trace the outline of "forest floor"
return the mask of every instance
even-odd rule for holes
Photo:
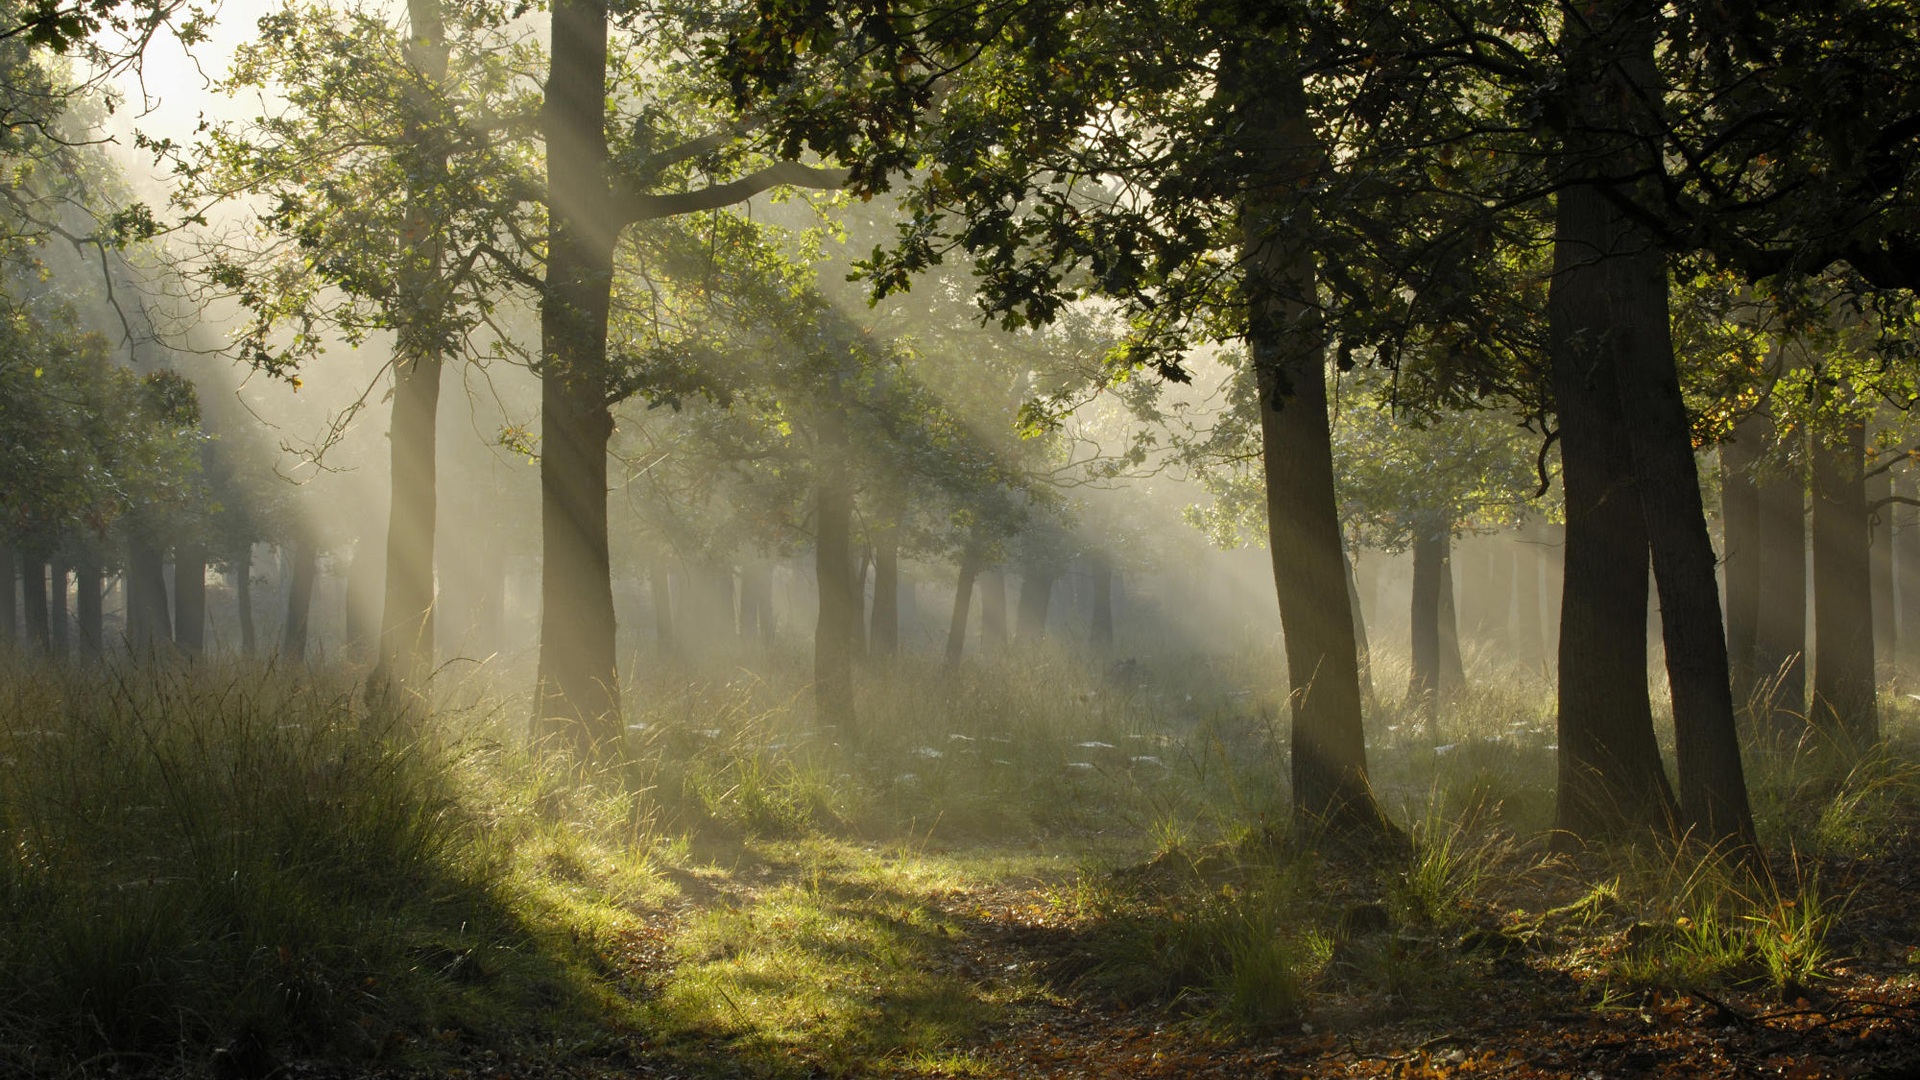
[[[1221,1032],[1180,999],[1132,1002],[1080,979],[1098,931],[1060,899],[1072,875],[1023,874],[1002,880],[938,885],[916,898],[933,927],[908,955],[867,962],[925,964],[946,994],[990,1005],[973,1026],[950,1031],[941,1045],[903,1052],[836,1031],[823,1012],[820,1031],[769,1036],[753,1013],[765,1002],[741,999],[738,1022],[699,1038],[636,1039],[576,1056],[485,1057],[436,1076],[694,1077],[751,1075],[981,1077],[1663,1077],[1920,1078],[1920,849],[1909,842],[1874,859],[1821,867],[1831,890],[1847,900],[1825,943],[1832,952],[1815,979],[1783,990],[1755,974],[1696,986],[1620,980],[1611,970],[1639,947],[1645,924],[1601,912],[1592,920],[1550,916],[1590,896],[1590,876],[1571,864],[1547,865],[1518,853],[1499,872],[1516,874],[1511,884],[1446,932],[1389,930],[1389,947],[1417,954],[1407,986],[1347,985],[1324,969],[1299,1010],[1259,1032]],[[675,980],[685,926],[712,908],[661,910],[622,958],[632,984],[655,994]],[[769,893],[820,870],[817,862],[767,863],[716,890],[706,902],[749,911]],[[927,1008],[925,1000],[892,999],[897,982],[870,970],[847,991],[881,1028]],[[872,889],[860,885],[842,902],[857,907],[875,902]],[[1332,892],[1364,891],[1358,882],[1324,882]]]
[[[241,669],[118,680],[0,679],[1,814],[13,840],[0,865],[0,1072],[22,1075],[314,1080],[461,1080],[784,1077],[1920,1077],[1920,697],[1890,701],[1887,744],[1862,756],[1750,744],[1749,781],[1770,870],[1762,875],[1686,847],[1551,851],[1551,695],[1507,682],[1457,706],[1444,741],[1381,715],[1371,736],[1376,790],[1411,838],[1405,852],[1341,853],[1271,825],[1288,807],[1278,690],[1244,669],[1193,666],[1189,687],[1114,689],[1057,667],[999,679],[926,677],[868,685],[863,739],[815,729],[798,693],[751,679],[658,696],[628,725],[628,758],[600,775],[519,748],[490,719],[524,712],[492,698],[448,707],[429,727],[365,710],[352,684]]]

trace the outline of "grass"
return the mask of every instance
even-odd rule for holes
[[[683,1073],[972,1075],[988,1069],[981,1041],[1072,1001],[1095,1000],[1159,1012],[1206,1037],[1253,1038],[1289,1030],[1329,1009],[1440,1022],[1492,974],[1568,971],[1601,1003],[1646,987],[1810,991],[1830,969],[1848,894],[1823,887],[1823,869],[1873,857],[1888,843],[1886,821],[1919,807],[1920,778],[1900,740],[1919,716],[1903,703],[1889,710],[1890,749],[1848,762],[1797,745],[1755,750],[1751,776],[1766,842],[1802,856],[1764,883],[1697,851],[1595,851],[1575,863],[1550,857],[1551,687],[1526,676],[1496,681],[1478,656],[1475,689],[1449,703],[1436,734],[1384,707],[1370,720],[1375,778],[1414,841],[1405,856],[1358,861],[1289,834],[1281,676],[1259,655],[1157,662],[1121,685],[1065,652],[954,672],[914,662],[860,679],[860,737],[813,722],[800,657],[776,657],[765,672],[654,670],[628,718],[624,756],[596,771],[541,757],[522,743],[523,703],[474,685],[445,688],[432,715],[367,705],[347,672],[222,663],[64,673],[17,667],[0,672],[0,911],[0,1072],[31,1074],[187,1069],[256,1047],[269,1058],[442,1065],[486,1052],[567,1060],[645,1051],[679,1060]],[[1403,677],[1390,653],[1374,666],[1385,697]]]

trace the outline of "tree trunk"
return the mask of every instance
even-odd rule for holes
[[[1300,196],[1324,166],[1324,153],[1307,117],[1305,90],[1292,59],[1251,43],[1223,61],[1222,90],[1237,113],[1256,178],[1241,198],[1241,261],[1247,305],[1247,337],[1259,398],[1270,550],[1290,679],[1293,809],[1297,821],[1324,825],[1337,832],[1382,838],[1397,833],[1376,804],[1368,781],[1355,633],[1348,604],[1326,395],[1326,330],[1318,305],[1315,256],[1294,216],[1310,212]]]
[[[1351,618],[1355,629],[1358,675],[1364,709],[1370,711],[1377,710],[1378,702],[1371,667],[1371,653],[1365,614],[1355,568],[1356,558],[1347,558],[1346,563],[1346,579]]]
[[[1565,507],[1564,569],[1558,645],[1558,760],[1557,827],[1569,836],[1636,836],[1673,830],[1679,812],[1656,744],[1648,691],[1647,622],[1648,546],[1614,369],[1616,349],[1597,347],[1610,315],[1608,265],[1592,261],[1592,247],[1580,247],[1579,230],[1589,226],[1594,189],[1575,188],[1561,194],[1555,270],[1549,293],[1550,350],[1561,445]]]
[[[970,610],[971,600],[979,570],[979,557],[970,550],[963,553],[959,564],[955,597],[951,615],[945,655],[947,665],[951,667],[959,663],[963,655]]]
[[[1410,613],[1411,641],[1411,670],[1404,708],[1421,716],[1430,738],[1437,738],[1440,671],[1441,582],[1445,567],[1446,527],[1444,522],[1421,516],[1412,543],[1413,570]]]
[[[60,662],[68,661],[70,654],[70,615],[67,598],[71,572],[67,562],[56,559],[49,564],[48,618],[49,622],[49,656]]]
[[[258,640],[253,608],[252,585],[253,551],[250,541],[237,554],[233,563],[238,621],[240,630],[242,652],[250,657],[258,652]]]
[[[1895,523],[1893,538],[1895,587],[1897,592],[1896,665],[1904,673],[1920,672],[1920,512],[1909,505],[1896,504],[1887,508]],[[1920,485],[1911,467],[1896,471],[1895,493],[1907,499],[1920,498]]]
[[[92,554],[77,560],[75,568],[78,650],[81,657],[89,661],[98,660],[104,653],[104,637],[103,602],[104,585],[102,569],[99,560]]]
[[[616,634],[607,528],[607,449],[612,430],[607,335],[617,229],[613,227],[605,129],[608,13],[605,0],[556,0],[552,10],[550,71],[543,111],[550,211],[545,293],[541,305],[542,360],[541,459],[543,574],[536,721],[542,731],[567,731],[576,751],[587,757],[613,747],[621,732],[615,649]]]
[[[847,439],[839,417],[827,413],[822,416],[818,432],[819,454],[816,460],[816,570],[819,598],[814,648],[814,669],[816,718],[822,724],[838,724],[843,733],[850,733],[855,725],[852,685],[853,632],[860,604],[853,590],[851,541],[853,496],[846,473]]]
[[[1569,164],[1574,175],[1591,179],[1560,192],[1556,225],[1556,290],[1563,274],[1577,274],[1590,288],[1569,290],[1549,316],[1555,341],[1610,366],[1627,434],[1658,588],[1675,727],[1679,804],[1687,827],[1709,843],[1732,841],[1751,850],[1754,834],[1734,719],[1714,554],[1705,519],[1687,409],[1681,395],[1670,333],[1666,257],[1649,228],[1631,217],[1614,199],[1658,169],[1657,151],[1649,149],[1659,120],[1644,115],[1639,103],[1659,91],[1654,59],[1657,8],[1624,0],[1594,9],[1595,24],[1567,24],[1574,83],[1593,93],[1594,127],[1607,145],[1573,143]],[[1637,177],[1622,184],[1606,177],[1608,169]],[[1621,144],[1615,132],[1647,133]]]
[[[189,655],[199,655],[205,650],[205,631],[207,620],[205,576],[206,572],[206,549],[196,541],[182,541],[176,548],[173,570],[175,619],[175,641]]]
[[[441,289],[443,247],[438,224],[416,194],[408,200],[402,244],[403,263],[395,281],[404,313],[396,337],[389,445],[391,487],[384,564],[383,602],[379,626],[379,653],[373,683],[421,691],[434,662],[434,566],[437,520],[437,412],[445,345]],[[408,0],[410,35],[405,52],[408,64],[424,84],[437,85],[447,78],[448,55],[439,0]],[[428,132],[410,129],[407,147],[409,171],[432,179],[445,175],[447,163],[443,140]],[[365,553],[355,553],[356,570]]]
[[[1452,555],[1455,549],[1449,529],[1443,536],[1442,563],[1439,577],[1438,624],[1439,656],[1439,696],[1448,700],[1455,699],[1465,691],[1465,680],[1460,619],[1456,602],[1455,579]]]
[[[898,654],[900,633],[900,590],[898,548],[899,538],[899,507],[896,494],[889,493],[886,505],[880,506],[873,543],[874,585],[868,645],[870,656],[890,658]]]
[[[133,538],[128,545],[128,563],[126,573],[126,631],[129,644],[137,654],[149,654],[172,639],[170,605],[164,571],[163,553],[150,543]]]
[[[51,648],[50,611],[46,561],[36,557],[22,559],[21,570],[21,584],[27,644],[34,655],[47,656]]]
[[[1016,640],[1023,646],[1039,644],[1046,636],[1048,619],[1056,575],[1048,568],[1030,567],[1022,577],[1019,595],[1016,632]]]
[[[1892,508],[1889,501],[1892,494],[1892,478],[1890,473],[1882,472],[1867,481],[1865,496],[1866,504],[1875,508],[1869,512],[1872,627],[1874,638],[1874,657],[1876,666],[1891,665],[1897,649],[1897,623],[1895,589],[1893,579]]]
[[[11,647],[15,642],[18,631],[19,611],[17,604],[19,567],[21,562],[10,547],[0,546],[0,595],[0,647]]]
[[[1752,413],[1736,426],[1730,438],[1719,445],[1719,459],[1723,514],[1723,540],[1722,563],[1724,568],[1729,666],[1733,700],[1738,707],[1750,707],[1754,700],[1756,685],[1755,655],[1759,606],[1763,583],[1760,560],[1760,500],[1754,471],[1767,425],[1765,418]]]
[[[1757,486],[1760,578],[1765,587],[1759,596],[1755,620],[1754,669],[1763,700],[1762,708],[1778,732],[1793,733],[1804,727],[1806,713],[1807,531],[1807,481],[1800,459],[1796,456],[1790,469],[1762,471]]]
[[[657,652],[663,657],[673,655],[676,645],[674,626],[670,569],[664,557],[656,557],[648,563],[650,596],[653,612]]]
[[[980,571],[979,578],[981,597],[981,625],[980,634],[982,654],[996,654],[1005,651],[1009,642],[1005,574],[996,568]]]
[[[1515,658],[1527,666],[1537,666],[1548,654],[1541,611],[1542,531],[1536,518],[1530,513],[1519,528],[1514,549],[1514,621],[1509,641]]]
[[[1864,424],[1851,421],[1837,437],[1812,439],[1814,593],[1815,611],[1812,722],[1829,740],[1857,752],[1878,741],[1871,585],[1870,531],[1862,471],[1864,456]]]
[[[1491,565],[1486,548],[1477,538],[1469,535],[1452,543],[1449,554],[1456,606],[1456,640],[1479,640],[1488,633],[1492,622],[1491,604]]]
[[[865,656],[868,646],[866,632],[867,590],[867,577],[872,561],[870,548],[863,546],[859,554],[853,561],[848,587],[851,606],[851,614],[848,620],[848,645],[850,657]]]
[[[1487,562],[1487,595],[1484,606],[1485,618],[1482,633],[1483,640],[1506,654],[1510,653],[1511,612],[1515,579],[1515,568],[1504,534],[1496,534],[1480,539]]]
[[[1112,560],[1105,552],[1097,551],[1090,558],[1092,597],[1089,636],[1094,649],[1103,652],[1111,651],[1114,642],[1113,592],[1114,572]]]
[[[289,587],[281,644],[282,653],[289,659],[300,662],[306,658],[309,638],[309,629],[313,592],[318,569],[318,553],[317,546],[303,528],[294,538],[286,555],[291,561]]]

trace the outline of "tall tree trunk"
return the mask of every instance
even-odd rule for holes
[[[27,644],[36,655],[47,656],[51,647],[50,611],[46,562],[38,557],[26,557],[21,562],[21,584]]]
[[[1056,577],[1050,568],[1030,567],[1022,577],[1019,595],[1016,631],[1016,640],[1023,646],[1037,644],[1046,637],[1052,595]]]
[[[1462,636],[1455,587],[1455,576],[1452,557],[1455,547],[1449,530],[1444,535],[1441,572],[1439,576],[1438,626],[1439,652],[1439,693],[1442,698],[1452,700],[1463,694],[1466,686],[1462,648]]]
[[[1814,595],[1815,609],[1812,722],[1830,739],[1853,750],[1861,750],[1878,741],[1871,585],[1870,532],[1862,470],[1864,455],[1864,424],[1854,420],[1835,438],[1812,438]]]
[[[67,596],[71,573],[67,560],[55,559],[49,563],[49,655],[57,661],[66,662],[70,656],[70,615]]]
[[[17,604],[20,561],[11,547],[0,546],[0,617],[0,647],[11,647],[15,642],[18,631],[19,611]]]
[[[1632,836],[1672,830],[1680,815],[1655,740],[1648,690],[1647,621],[1648,544],[1614,370],[1616,349],[1598,347],[1610,316],[1608,264],[1593,261],[1593,246],[1581,246],[1580,230],[1590,228],[1594,190],[1576,187],[1561,194],[1555,271],[1549,294],[1550,349],[1562,454],[1565,507],[1564,570],[1558,646],[1558,760],[1557,827],[1569,836]]]
[[[852,678],[853,632],[860,604],[853,591],[851,542],[853,497],[846,471],[848,440],[839,417],[825,412],[819,426],[819,452],[816,462],[816,570],[819,598],[814,648],[814,671],[816,716],[820,722],[838,724],[843,732],[850,732],[856,723],[853,705]]]
[[[199,655],[205,650],[205,631],[207,620],[205,576],[206,572],[206,554],[204,546],[197,541],[183,541],[176,546],[173,570],[175,619],[175,641],[189,655]]]
[[[959,663],[963,656],[972,595],[979,572],[979,556],[971,548],[962,553],[957,574],[956,592],[951,615],[945,655],[947,665],[951,667]]]
[[[88,553],[76,561],[75,567],[78,650],[81,657],[89,661],[98,660],[104,653],[104,636],[103,601],[104,585],[102,568],[97,556]]]
[[[1485,617],[1482,634],[1483,640],[1505,652],[1509,649],[1511,626],[1510,616],[1515,580],[1515,567],[1504,534],[1496,534],[1479,540],[1485,552],[1488,570],[1487,598],[1484,605]]]
[[[1334,480],[1326,389],[1326,329],[1318,304],[1315,256],[1296,217],[1310,212],[1300,195],[1325,166],[1325,153],[1308,119],[1304,86],[1290,56],[1251,42],[1222,61],[1222,91],[1235,111],[1254,173],[1240,205],[1241,265],[1247,302],[1247,340],[1258,391],[1270,548],[1290,681],[1293,801],[1296,820],[1323,824],[1337,832],[1378,838],[1396,833],[1374,800],[1367,773],[1356,642],[1346,591],[1346,574]]]
[[[665,557],[657,556],[648,562],[650,596],[653,612],[657,651],[662,656],[672,656],[676,647],[672,601],[671,574]]]
[[[1606,357],[1628,438],[1659,593],[1666,659],[1673,706],[1679,798],[1684,822],[1702,839],[1752,847],[1754,835],[1734,720],[1713,548],[1706,525],[1687,411],[1680,392],[1670,333],[1666,257],[1649,228],[1632,217],[1615,201],[1657,173],[1657,118],[1646,115],[1641,103],[1659,94],[1654,58],[1658,7],[1633,0],[1596,5],[1566,25],[1571,83],[1595,111],[1588,129],[1570,142],[1569,171],[1589,181],[1566,188],[1557,198],[1555,290],[1578,268],[1589,289],[1567,289],[1561,304],[1550,306],[1551,335],[1571,351]]]
[[[1719,445],[1719,459],[1723,514],[1723,561],[1725,584],[1729,665],[1733,701],[1739,707],[1747,707],[1754,699],[1757,675],[1755,665],[1758,614],[1763,583],[1760,559],[1760,497],[1754,472],[1768,424],[1764,417],[1752,413],[1738,422],[1730,438]]]
[[[126,630],[129,643],[136,653],[148,655],[172,639],[170,605],[164,571],[163,552],[150,543],[139,539],[130,539],[128,546],[128,563],[126,573]]]
[[[568,731],[576,751],[588,756],[613,745],[621,732],[615,651],[616,631],[607,530],[607,451],[612,429],[607,338],[617,228],[613,224],[605,129],[608,20],[606,0],[557,0],[553,6],[549,77],[543,112],[550,211],[545,293],[541,305],[542,360],[541,459],[543,574],[536,718],[542,731]]]
[[[1895,587],[1897,594],[1896,665],[1904,674],[1920,673],[1920,512],[1909,505],[1897,504],[1887,508],[1895,523],[1893,538]],[[1895,493],[1906,499],[1920,498],[1920,483],[1916,483],[1914,469],[1910,466],[1895,473]]]
[[[1009,642],[1005,575],[999,568],[981,570],[979,577],[981,600],[981,622],[980,635],[983,654],[993,654],[1005,651]]]
[[[1760,577],[1765,587],[1759,596],[1755,622],[1754,673],[1765,691],[1764,709],[1777,731],[1793,734],[1803,727],[1807,712],[1806,691],[1807,557],[1807,479],[1798,455],[1788,469],[1762,471],[1757,484]]]
[[[1090,567],[1092,596],[1089,637],[1095,649],[1102,652],[1110,651],[1114,643],[1114,626],[1113,587],[1115,574],[1111,557],[1103,551],[1097,550],[1090,557]]]
[[[1448,559],[1453,569],[1452,578],[1455,588],[1457,640],[1478,640],[1488,633],[1492,622],[1491,603],[1491,564],[1486,546],[1470,534],[1452,543]]]
[[[874,582],[871,619],[868,644],[870,655],[879,658],[893,657],[899,653],[900,623],[900,583],[897,539],[881,538],[876,544],[874,555]]]
[[[1541,582],[1543,537],[1539,521],[1534,515],[1528,514],[1517,533],[1514,548],[1514,619],[1510,641],[1515,658],[1527,666],[1535,666],[1548,655],[1541,610],[1542,589]]]
[[[238,620],[243,654],[250,656],[257,654],[258,643],[253,604],[252,591],[253,545],[250,541],[237,552],[233,565]]]
[[[1868,480],[1864,494],[1869,510],[1870,538],[1869,554],[1871,579],[1870,596],[1874,642],[1874,658],[1876,666],[1890,666],[1897,651],[1897,618],[1893,574],[1892,516],[1891,510],[1892,480],[1890,473],[1882,472]]]
[[[1437,738],[1440,677],[1440,605],[1447,539],[1447,524],[1423,515],[1416,517],[1417,524],[1412,546],[1412,579],[1410,617],[1411,639],[1411,669],[1404,708],[1417,712],[1425,724],[1430,738]]]
[[[873,544],[874,584],[868,645],[870,656],[889,658],[898,654],[900,633],[899,535],[902,492],[889,490],[883,493],[876,519]]]
[[[865,656],[868,646],[866,631],[867,590],[867,575],[872,562],[870,549],[864,544],[859,554],[854,558],[849,583],[849,594],[852,610],[848,623],[848,646],[851,657]]]
[[[288,595],[280,649],[288,659],[299,661],[306,659],[309,640],[310,618],[314,586],[318,571],[318,547],[303,527],[296,534],[287,551],[287,558],[291,560]]]
[[[1351,618],[1355,629],[1358,675],[1364,709],[1370,711],[1377,710],[1378,704],[1371,666],[1371,653],[1366,618],[1355,568],[1356,558],[1346,558],[1346,579]]]
[[[391,484],[384,565],[383,601],[379,627],[379,656],[373,678],[374,684],[421,690],[434,663],[434,563],[437,523],[437,411],[447,330],[443,323],[446,302],[442,281],[443,242],[424,191],[410,194],[401,242],[403,261],[395,282],[406,314],[399,324],[393,361],[394,383],[389,438]],[[410,36],[405,52],[408,64],[424,85],[439,85],[447,78],[448,60],[440,0],[408,0]],[[413,156],[408,171],[433,183],[446,174],[445,141],[432,132],[412,129],[405,152]]]

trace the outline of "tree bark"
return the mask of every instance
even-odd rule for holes
[[[1426,726],[1429,738],[1437,738],[1440,677],[1440,602],[1447,527],[1444,522],[1423,516],[1419,518],[1412,544],[1413,569],[1410,615],[1411,639],[1411,669],[1405,708],[1418,714]]]
[[[1510,640],[1515,658],[1529,666],[1535,666],[1548,655],[1541,609],[1542,531],[1537,519],[1529,513],[1518,531],[1514,551],[1514,620]]]
[[[890,658],[899,653],[900,624],[899,534],[902,493],[890,490],[885,493],[877,515],[873,538],[874,584],[868,644],[870,656]]]
[[[399,321],[393,365],[394,381],[389,439],[391,489],[387,522],[378,657],[372,683],[421,691],[434,663],[434,568],[437,522],[437,411],[446,342],[441,276],[444,244],[423,192],[410,192],[401,242],[403,259],[396,281],[404,314]],[[448,56],[440,0],[407,0],[410,34],[405,53],[408,65],[424,84],[438,85],[448,77]],[[406,172],[426,178],[429,185],[446,175],[445,141],[436,133],[413,129],[403,153],[411,156]],[[355,569],[366,553],[357,552]]]
[[[666,559],[662,557],[656,557],[649,561],[649,588],[654,620],[657,652],[663,657],[672,655],[676,647],[675,626],[673,615],[671,575]]]
[[[1364,709],[1370,711],[1377,709],[1378,704],[1371,666],[1371,653],[1366,619],[1355,568],[1356,559],[1349,557],[1346,561],[1346,579],[1351,618],[1355,629],[1358,675]]]
[[[1582,244],[1579,230],[1589,225],[1594,189],[1574,188],[1562,193],[1555,270],[1549,293],[1550,351],[1561,447],[1566,520],[1563,583],[1558,646],[1558,759],[1557,827],[1569,836],[1638,836],[1673,830],[1680,816],[1655,740],[1648,689],[1647,612],[1648,545],[1614,368],[1616,349],[1597,346],[1609,313],[1607,264],[1596,262],[1592,240]]]
[[[1896,633],[1895,663],[1898,669],[1907,674],[1920,672],[1920,513],[1911,506],[1897,504],[1886,509],[1894,523],[1893,541],[1895,585],[1898,611]],[[1896,471],[1895,493],[1907,499],[1920,498],[1920,483],[1916,483],[1914,470],[1910,467]]]
[[[868,597],[867,579],[872,560],[870,548],[864,545],[852,562],[848,587],[851,606],[851,614],[848,620],[848,649],[851,657],[858,657],[867,654],[866,616]]]
[[[963,553],[958,568],[956,592],[950,620],[949,633],[945,653],[946,664],[950,667],[958,664],[963,656],[970,611],[971,600],[979,570],[979,556],[969,549]]]
[[[12,548],[0,546],[0,590],[0,647],[11,647],[17,639],[19,615],[18,601],[19,593],[18,577],[20,562]]]
[[[252,586],[253,551],[250,541],[237,553],[233,563],[238,621],[243,655],[254,656],[259,648],[253,607]]]
[[[294,538],[286,555],[291,560],[288,595],[280,650],[289,659],[300,662],[306,658],[309,641],[310,618],[314,586],[318,570],[318,553],[317,546],[303,528]]]
[[[149,654],[172,640],[170,605],[164,571],[163,553],[154,545],[139,539],[130,539],[128,546],[128,563],[126,573],[126,631],[129,644],[137,654]]]
[[[1050,568],[1030,567],[1022,577],[1019,595],[1016,631],[1016,639],[1022,646],[1037,644],[1045,638],[1055,580],[1055,575]]]
[[[1115,572],[1111,558],[1104,551],[1096,551],[1090,558],[1090,566],[1092,595],[1089,636],[1094,649],[1104,652],[1110,651],[1114,643],[1114,623],[1113,590]]]
[[[543,731],[567,731],[576,752],[591,756],[613,746],[621,731],[615,651],[616,632],[607,531],[607,450],[612,428],[607,340],[615,243],[605,130],[608,12],[605,0],[557,0],[552,9],[550,72],[543,112],[550,207],[546,291],[542,301],[542,580],[541,635],[536,714]]]
[[[1251,43],[1223,61],[1222,91],[1236,112],[1254,170],[1240,206],[1241,262],[1247,306],[1246,335],[1258,392],[1271,559],[1282,622],[1290,685],[1293,804],[1295,820],[1370,839],[1398,835],[1375,802],[1367,772],[1356,642],[1349,604],[1332,459],[1325,379],[1327,332],[1318,305],[1315,254],[1300,222],[1311,212],[1300,196],[1324,166],[1325,153],[1308,119],[1304,86],[1290,57],[1261,52],[1263,46]]]
[[[1755,620],[1754,668],[1762,697],[1762,709],[1778,732],[1795,733],[1804,726],[1806,713],[1807,531],[1807,482],[1802,461],[1796,456],[1788,469],[1762,471],[1757,484],[1760,577],[1765,587],[1759,597]]]
[[[104,626],[103,611],[104,585],[102,568],[97,556],[87,555],[76,561],[75,569],[78,651],[83,660],[96,661],[104,654]]]
[[[816,715],[818,722],[838,724],[843,732],[851,732],[856,722],[853,705],[852,678],[853,632],[860,604],[853,591],[851,542],[853,495],[846,472],[848,443],[840,417],[824,412],[819,425],[816,467],[816,570],[819,598],[814,648],[814,672]]]
[[[1878,741],[1871,584],[1870,531],[1862,470],[1865,437],[1864,424],[1853,420],[1835,437],[1812,437],[1815,658],[1811,721],[1830,741],[1853,751],[1863,750]]]
[[[1754,701],[1757,682],[1756,664],[1757,621],[1763,584],[1760,559],[1760,497],[1754,472],[1767,425],[1765,418],[1754,413],[1741,420],[1728,439],[1719,445],[1719,461],[1723,514],[1723,542],[1722,559],[1726,598],[1727,640],[1732,697],[1737,707],[1749,707]]]
[[[1865,496],[1867,505],[1877,507],[1869,512],[1870,538],[1869,552],[1871,581],[1870,594],[1875,667],[1891,665],[1897,650],[1897,619],[1895,589],[1893,577],[1892,507],[1889,501],[1893,494],[1891,473],[1882,472],[1867,481]]]
[[[1658,588],[1674,721],[1679,800],[1685,824],[1707,843],[1733,842],[1750,851],[1755,841],[1734,718],[1714,554],[1704,515],[1688,414],[1680,391],[1670,332],[1666,257],[1649,227],[1629,216],[1616,199],[1657,172],[1657,118],[1645,115],[1640,103],[1659,94],[1654,55],[1658,7],[1633,0],[1621,0],[1592,9],[1591,24],[1568,23],[1573,85],[1592,92],[1598,131],[1635,133],[1625,144],[1574,146],[1571,172],[1589,179],[1560,192],[1556,224],[1555,288],[1578,265],[1595,288],[1549,312],[1564,323],[1549,333],[1569,349],[1608,357],[1625,425]],[[1606,176],[1612,169],[1634,177],[1621,183]]]
[[[51,648],[50,611],[46,561],[36,557],[26,557],[21,562],[21,585],[27,644],[34,655],[47,656]]]
[[[1456,599],[1453,554],[1455,546],[1449,529],[1443,536],[1441,571],[1439,575],[1438,624],[1439,656],[1439,696],[1450,701],[1465,692],[1465,681],[1461,623]]]
[[[999,568],[981,570],[979,577],[981,596],[981,648],[983,654],[997,654],[1005,651],[1009,642],[1005,575]]]
[[[49,563],[48,615],[49,625],[48,643],[50,656],[57,661],[65,663],[70,658],[70,613],[67,600],[68,588],[71,576],[69,564],[65,560],[56,559]]]
[[[205,650],[205,631],[207,619],[205,578],[206,570],[206,554],[204,546],[196,541],[183,541],[176,546],[173,570],[176,643],[189,655],[199,655]]]

